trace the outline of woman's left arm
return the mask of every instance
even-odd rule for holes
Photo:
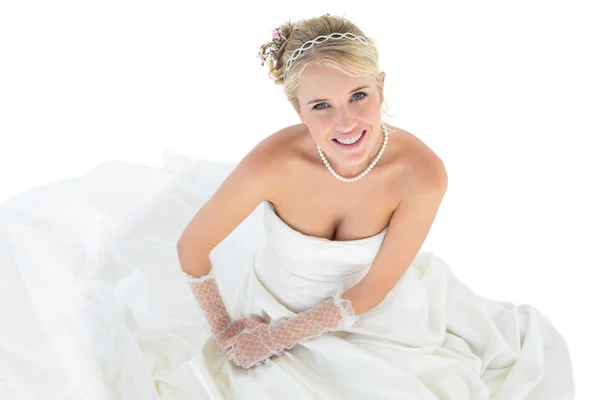
[[[436,156],[415,174],[411,182],[411,187],[397,207],[392,216],[386,236],[378,254],[374,260],[368,273],[358,284],[343,293],[342,298],[350,301],[356,315],[367,312],[384,300],[387,295],[401,278],[417,255],[431,228],[447,188],[447,174],[443,162]]]

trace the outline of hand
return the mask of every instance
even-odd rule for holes
[[[302,341],[318,337],[326,332],[343,329],[353,324],[355,320],[355,315],[350,302],[342,298],[339,290],[334,296],[316,306],[293,317],[284,319],[275,323],[261,323],[250,329],[244,330],[237,335],[226,340],[223,344],[223,350],[227,352],[227,358],[235,364],[246,369],[258,364],[268,362],[273,355],[280,355],[287,349],[291,348]]]
[[[245,329],[251,330],[256,326],[264,322],[261,318],[257,317],[246,317],[232,322],[222,330],[213,336],[219,349],[220,353],[222,353],[226,350],[224,345],[225,341],[239,334]]]
[[[263,321],[263,322],[228,339],[223,344],[223,348],[227,353],[227,359],[237,365],[245,369],[248,369],[256,365],[262,364],[266,364],[272,356],[276,354],[281,355],[284,349],[278,349],[273,347],[274,344],[270,337],[269,324]]]

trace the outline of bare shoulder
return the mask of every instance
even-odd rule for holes
[[[281,146],[284,142],[286,132],[279,131],[263,139],[244,156],[222,183],[214,194],[205,202],[185,228],[178,242],[178,248],[185,248],[208,253],[226,237],[264,201],[274,196],[281,180],[285,178],[289,170],[285,161],[286,146]]]
[[[297,160],[298,154],[296,145],[300,138],[298,125],[283,128],[271,134],[262,140],[254,147],[249,152],[240,162],[239,167],[243,169],[247,178],[255,180],[255,183],[262,185],[266,191],[264,200],[268,200],[272,190],[277,188],[282,181],[289,177],[293,169],[293,165]]]
[[[393,170],[399,172],[402,176],[401,180],[405,187],[403,187],[403,194],[413,190],[428,189],[440,189],[445,192],[448,178],[446,168],[443,161],[437,153],[421,139],[414,134],[406,130],[392,126],[389,126],[392,128],[390,134],[390,153],[391,163],[395,164]]]

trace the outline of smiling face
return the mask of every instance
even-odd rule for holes
[[[302,122],[307,126],[314,141],[323,151],[334,169],[340,174],[360,172],[373,160],[381,145],[383,138],[381,127],[381,108],[382,99],[375,79],[371,76],[353,77],[331,68],[313,64],[306,69],[299,84],[297,94],[299,108],[297,112]],[[381,72],[381,86],[382,92],[385,72]]]

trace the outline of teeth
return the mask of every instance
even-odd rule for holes
[[[340,139],[336,138],[337,141],[343,144],[348,144],[346,145],[352,144],[356,142],[362,137],[363,133],[364,132],[362,132],[357,135],[351,138],[347,139]]]

